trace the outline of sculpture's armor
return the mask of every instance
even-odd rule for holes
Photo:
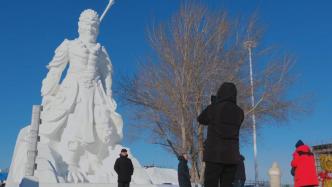
[[[96,44],[96,46],[94,46],[95,50],[90,52],[88,48],[81,42],[78,40],[74,40],[74,41],[70,43],[69,52],[70,65],[68,71],[68,75],[71,76],[76,77],[78,82],[84,86],[92,86],[92,83],[97,81],[101,79],[98,75],[98,68],[97,66],[99,56],[102,52],[101,49],[100,44]]]

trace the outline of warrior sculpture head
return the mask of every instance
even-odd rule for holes
[[[89,9],[87,9],[82,12],[80,16],[78,25],[79,29],[78,28],[79,36],[79,37],[82,41],[91,43],[95,43],[97,39],[99,32],[99,28],[100,22],[99,17],[96,11]]]

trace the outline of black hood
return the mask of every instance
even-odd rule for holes
[[[232,102],[236,104],[237,92],[237,91],[236,87],[234,83],[226,82],[220,86],[220,87],[217,93],[217,97],[219,102],[228,101]]]

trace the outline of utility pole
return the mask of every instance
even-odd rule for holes
[[[256,123],[255,108],[254,110],[255,105],[254,88],[253,72],[252,57],[252,49],[256,47],[256,42],[252,40],[246,40],[248,41],[244,42],[244,46],[248,51],[249,60],[250,76],[251,92],[251,96],[252,114],[252,120],[253,136],[253,140],[254,158],[255,178],[255,186],[258,186],[259,173],[258,169],[257,150],[257,142],[256,127]]]

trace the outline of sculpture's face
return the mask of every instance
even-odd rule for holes
[[[78,30],[81,39],[85,41],[85,42],[96,43],[99,32],[99,23],[95,22],[80,21],[78,25],[79,27],[79,32]]]
[[[100,23],[98,14],[94,10],[88,9],[84,11],[81,14],[80,19],[79,17],[78,30],[80,39],[84,41],[84,42],[95,43],[96,43],[97,38],[99,33],[99,25]]]

